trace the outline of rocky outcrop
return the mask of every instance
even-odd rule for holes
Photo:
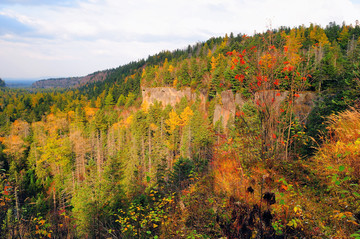
[[[143,103],[150,105],[155,103],[156,101],[161,102],[163,106],[170,105],[174,107],[184,97],[193,102],[197,99],[200,99],[202,109],[205,110],[205,104],[207,96],[204,92],[195,92],[188,88],[180,90],[170,87],[160,87],[154,88],[142,87],[142,93]],[[226,128],[228,122],[234,121],[235,117],[236,107],[242,108],[244,104],[248,102],[250,99],[245,99],[239,94],[235,94],[230,90],[221,92],[217,97],[218,102],[215,106],[213,117],[213,124],[221,120],[223,128]],[[280,91],[271,90],[267,91],[260,91],[255,93],[254,97],[251,101],[260,106],[266,103],[266,105],[270,111],[276,114],[280,112],[281,105],[289,95],[289,92],[285,91]],[[316,97],[316,93],[312,92],[300,92],[294,98],[294,113],[301,120],[305,120],[313,108]]]
[[[244,102],[239,94],[238,93],[235,97],[231,90],[229,90],[221,92],[220,97],[218,97],[218,101],[216,105],[215,106],[214,112],[213,123],[214,124],[219,121],[222,121],[223,125],[223,127],[226,127],[226,124],[230,121],[228,120],[233,120],[235,115],[236,105],[242,105]]]
[[[108,71],[101,71],[90,74],[86,76],[80,77],[57,78],[47,79],[37,81],[32,84],[32,88],[68,88],[79,87],[88,83],[96,82],[105,80],[111,71],[107,70]]]
[[[205,111],[206,94],[202,92],[195,92],[190,89],[192,88],[186,88],[179,90],[176,89],[171,87],[160,87],[154,88],[142,87],[142,94],[143,102],[145,102],[150,105],[155,103],[154,102],[156,101],[161,102],[163,106],[170,105],[174,107],[176,104],[180,102],[183,97],[184,97],[188,100],[193,102],[198,98],[199,98],[201,103],[201,106]]]
[[[219,102],[215,106],[213,121],[214,124],[220,120],[222,121],[222,126],[225,128],[228,122],[234,120],[235,116],[236,106],[240,108],[248,101],[243,99],[239,93],[234,95],[232,91],[228,90],[229,91],[224,91],[218,96]],[[255,93],[253,101],[256,104],[260,106],[266,104],[270,111],[276,113],[274,114],[280,113],[280,109],[281,105],[288,96],[290,92],[284,91],[280,91],[270,90],[268,91],[260,91]],[[294,98],[294,112],[297,117],[301,120],[305,120],[313,108],[314,106],[314,100],[317,98],[316,93],[312,92],[302,92],[297,94]]]

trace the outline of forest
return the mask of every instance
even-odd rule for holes
[[[78,88],[64,89],[10,89],[0,83],[0,238],[278,238],[360,238],[360,25],[341,25],[331,22],[325,28],[315,24],[291,28],[283,27],[250,36],[232,33],[174,51],[164,51],[139,61],[129,63],[112,70],[105,80],[86,84]],[[189,88],[195,93],[206,92],[206,100],[182,98],[175,106],[143,101],[141,87],[171,87],[179,90]],[[247,101],[234,112],[234,118],[225,123],[213,122],[215,105],[221,103],[221,92],[227,90],[240,95]],[[311,113],[305,118],[298,118],[294,104],[302,92],[313,92],[317,96]],[[275,97],[261,101],[254,96],[260,92],[275,92]],[[282,97],[286,91],[286,97],[277,108],[273,107],[276,97]]]

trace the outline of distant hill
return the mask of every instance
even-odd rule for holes
[[[88,83],[91,83],[100,81],[104,81],[108,75],[113,71],[111,70],[103,70],[105,71],[100,71],[87,75],[88,76],[77,77],[57,78],[45,79],[37,81],[32,84],[32,88],[67,88],[79,87]]]

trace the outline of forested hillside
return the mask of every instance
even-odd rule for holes
[[[86,76],[80,77],[79,77],[57,78],[40,80],[33,83],[32,86],[34,88],[41,88],[45,89],[52,88],[72,88],[79,87],[88,83],[91,83],[105,80],[108,75],[111,74],[112,70],[104,70],[106,71],[101,71],[95,72]]]
[[[251,36],[230,34],[172,52],[166,51],[112,70],[103,81],[89,82],[76,89],[28,90],[0,88],[0,238],[352,238],[360,238],[360,146],[360,80],[360,26],[330,24],[324,28],[316,25],[271,30]],[[189,87],[194,94],[205,93],[206,100],[183,98],[174,106],[142,101],[140,87],[172,87],[180,90]],[[243,97],[245,104],[237,106],[234,119],[224,122],[213,123],[215,105],[222,103],[221,92],[229,90]],[[305,90],[317,93],[315,105],[307,118],[298,118],[296,101]],[[259,99],[259,92],[272,92],[274,97]]]

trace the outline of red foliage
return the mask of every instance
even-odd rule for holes
[[[243,74],[239,75],[238,73],[235,77],[235,79],[239,80],[239,81],[243,82],[243,81],[245,77]]]

